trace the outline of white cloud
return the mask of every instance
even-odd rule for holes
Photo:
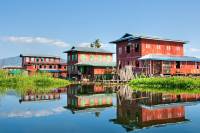
[[[92,43],[82,42],[84,43],[80,43],[76,46],[81,47],[90,47],[90,44]]]
[[[200,52],[200,49],[196,48],[190,48],[190,51],[195,52]]]
[[[48,109],[44,110],[38,110],[34,111],[32,110],[18,111],[6,112],[2,112],[1,111],[0,116],[5,117],[13,118],[16,117],[30,118],[31,117],[42,117],[58,114],[66,111],[67,110],[62,107],[57,107],[55,108],[50,109],[46,110]]]
[[[60,47],[67,47],[70,45],[65,42],[60,40],[54,39],[43,37],[38,37],[22,36],[7,36],[5,37],[1,37],[0,40],[6,42],[20,44],[36,44],[34,45],[41,44],[50,45]]]

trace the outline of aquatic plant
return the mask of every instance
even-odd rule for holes
[[[0,92],[4,92],[8,89],[15,89],[22,92],[27,90],[28,89],[38,90],[38,88],[43,88],[39,90],[45,91],[43,90],[49,90],[55,88],[66,86],[70,84],[70,82],[69,81],[64,79],[54,78],[48,74],[46,73],[38,73],[32,76],[27,76],[22,74],[14,75],[9,74],[7,71],[1,70],[0,71]]]
[[[200,78],[190,77],[154,77],[150,78],[140,78],[134,79],[128,83],[130,84],[128,85],[142,87],[159,88],[167,88],[172,89],[170,88],[179,89],[200,89]]]

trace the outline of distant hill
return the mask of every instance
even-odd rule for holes
[[[0,60],[0,68],[2,68],[8,66],[21,66],[22,61],[20,57],[21,56],[15,56],[17,57],[12,57],[1,59]]]
[[[9,66],[21,66],[22,62],[22,60],[20,56],[15,56],[17,57],[12,57],[1,59],[0,60],[0,68],[6,67]],[[61,63],[66,63],[67,61],[61,58]]]

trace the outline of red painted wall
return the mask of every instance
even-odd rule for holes
[[[122,68],[123,67],[127,65],[131,65],[135,67],[137,66],[137,59],[141,57],[142,56],[150,54],[155,54],[170,55],[179,56],[183,56],[184,54],[183,46],[184,44],[180,42],[164,41],[153,40],[147,39],[140,39],[136,40],[130,41],[125,41],[117,43],[116,47],[117,59],[118,68],[120,63]],[[135,52],[135,44],[138,44],[139,46],[139,51],[137,52]],[[128,45],[130,45],[130,53],[126,53],[128,52],[126,50]],[[139,66],[141,66],[141,64],[139,61]]]
[[[165,41],[149,40],[145,39],[141,39],[141,43],[142,47],[141,54],[142,56],[150,54],[158,54],[167,55],[182,56],[184,55],[183,44],[184,43],[175,42]]]

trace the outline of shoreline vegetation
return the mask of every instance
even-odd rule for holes
[[[11,89],[15,89],[15,90],[20,92],[24,92],[27,90],[29,90],[43,92],[51,91],[53,89],[61,87],[64,87],[70,84],[70,83],[68,80],[56,78],[53,78],[50,74],[46,73],[37,73],[36,75],[30,76],[24,75],[22,74],[12,75],[7,72],[8,71],[0,70],[0,88],[1,92],[6,92],[6,90]]]
[[[200,78],[190,77],[153,77],[151,78],[140,78],[134,79],[129,82],[129,86],[133,88],[135,90],[145,91],[158,92],[178,93],[200,93]]]
[[[64,79],[54,78],[50,74],[46,73],[38,73],[32,76],[28,76],[23,74],[19,74],[13,75],[4,70],[0,70],[0,91],[2,94],[8,90],[13,89],[20,93],[24,93],[29,90],[33,91],[34,92],[38,92],[43,93],[48,92],[56,88],[64,87],[67,86],[73,82]],[[142,78],[138,78],[131,80],[128,84],[129,86],[135,90],[144,91],[158,92],[175,93],[200,93],[200,78],[194,77],[153,77],[149,78],[141,77]]]

